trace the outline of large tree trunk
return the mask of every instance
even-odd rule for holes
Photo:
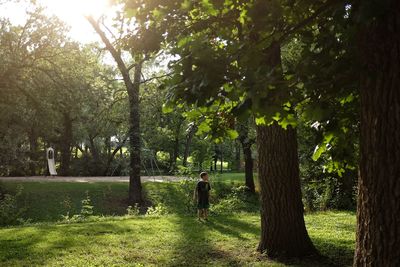
[[[260,184],[262,209],[261,214],[261,224],[262,228],[261,239],[258,250],[266,253],[271,257],[300,257],[317,253],[308,235],[304,222],[299,173],[299,164],[297,150],[297,144],[296,131],[289,126],[286,131],[275,123],[270,126],[257,126],[257,133],[258,150],[259,162],[259,178]]]
[[[258,126],[257,130],[259,180],[261,195],[262,208],[261,213],[261,238],[258,249],[259,251],[266,252],[269,257],[301,257],[316,254],[318,254],[309,237],[305,226],[299,172],[298,148],[296,131],[290,126],[285,130],[275,122],[269,126]],[[280,48],[280,43],[275,43],[265,52],[266,56],[266,63],[273,69],[275,77],[276,81],[282,80],[282,68]],[[285,90],[282,90],[282,96],[275,95],[276,99],[282,98],[281,102],[286,100]],[[280,93],[279,90],[274,93]]]
[[[360,86],[361,102],[361,156],[358,195],[357,222],[357,236],[354,266],[400,266],[400,1],[392,0],[381,3],[387,7],[385,14],[375,16],[368,22],[364,21],[360,32],[361,61],[363,69]],[[373,6],[363,6],[364,9],[373,10]],[[369,5],[369,1],[362,5]]]
[[[63,176],[69,176],[71,157],[71,147],[73,138],[72,127],[72,120],[68,112],[62,113],[63,117],[63,133],[62,133],[60,145],[61,145],[60,150],[61,154],[60,167],[60,175]]]

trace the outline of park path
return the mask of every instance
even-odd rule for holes
[[[80,182],[84,183],[101,182],[129,182],[129,176],[108,176],[86,177],[72,177],[50,176],[30,176],[26,177],[0,177],[0,181],[7,181],[30,182],[34,181],[41,182]],[[185,177],[169,176],[142,176],[141,178],[142,182],[158,182],[179,181],[185,179]]]

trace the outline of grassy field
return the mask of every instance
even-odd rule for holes
[[[223,173],[221,174],[217,172],[213,173],[210,173],[210,176],[213,181],[217,181],[227,183],[235,183],[244,184],[245,176],[244,178],[244,173],[234,173],[236,172],[228,173]],[[257,185],[257,173],[254,173],[255,184],[256,183]]]
[[[102,221],[70,224],[46,224],[31,226],[0,229],[0,266],[35,266],[39,265],[54,266],[147,266],[154,265],[177,266],[197,266],[204,264],[223,266],[283,266],[287,265],[308,266],[340,266],[351,265],[354,241],[354,233],[355,219],[353,214],[342,212],[329,212],[306,215],[308,229],[313,241],[322,254],[328,258],[324,260],[311,260],[290,262],[285,264],[266,259],[259,254],[255,252],[259,236],[259,218],[258,214],[243,213],[230,216],[213,216],[208,223],[199,222],[191,216],[170,215],[158,217],[149,217],[141,216],[133,218],[117,217]]]
[[[189,200],[193,185],[189,183],[144,183],[144,189],[150,205],[163,205],[166,214],[153,216],[142,215],[133,217],[108,215],[124,215],[126,211],[127,183],[77,183],[27,182],[23,183],[23,193],[19,202],[27,207],[24,218],[30,218],[35,224],[0,228],[0,266],[149,266],[153,265],[174,266],[197,266],[205,264],[217,266],[347,266],[351,265],[355,239],[355,213],[335,211],[309,214],[305,217],[309,233],[314,243],[325,258],[313,259],[282,263],[268,259],[255,252],[260,232],[257,198],[244,198],[245,205],[233,205],[229,198],[233,183],[240,182],[240,175],[231,175],[232,180],[228,182],[218,183],[215,176],[212,199],[215,207],[219,205],[225,213],[215,210],[211,215],[210,222],[199,222],[195,219],[193,207]],[[78,214],[81,207],[81,201],[87,194],[91,197],[95,215],[107,215],[106,217],[96,217],[80,223],[70,223],[54,222],[60,220],[62,213]],[[19,184],[12,182],[7,182],[2,185],[10,192],[14,191]]]

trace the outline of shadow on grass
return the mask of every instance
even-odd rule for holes
[[[25,265],[27,261],[32,266],[48,264],[51,260],[68,253],[69,250],[85,250],[88,246],[88,242],[82,242],[82,237],[86,237],[85,241],[89,238],[92,243],[100,236],[109,233],[119,234],[129,232],[129,228],[122,227],[109,223],[100,223],[87,223],[67,225],[46,225],[27,227],[20,227],[7,229],[3,229],[2,237],[0,235],[0,266],[19,266]]]
[[[244,234],[249,233],[255,235],[259,235],[260,231],[260,228],[253,225],[233,218],[228,216],[221,215],[217,215],[211,219],[208,223],[208,225],[218,231],[222,234],[224,234],[243,240],[247,240],[248,238],[243,236]]]
[[[187,266],[210,265],[243,266],[243,262],[238,257],[237,252],[228,245],[228,247],[221,246],[216,243],[216,239],[214,235],[218,233],[224,238],[240,240],[248,240],[245,234],[257,235],[260,230],[253,225],[233,218],[229,216],[211,216],[208,221],[198,221],[195,208],[192,212],[182,213],[181,207],[177,208],[175,205],[175,208],[180,210],[177,215],[175,224],[180,234],[174,246],[171,259],[167,266]],[[164,189],[168,191],[168,196],[174,196],[175,201],[181,200],[185,198],[185,193],[181,191],[175,186],[169,186]]]

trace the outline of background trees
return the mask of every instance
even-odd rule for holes
[[[58,153],[60,175],[96,175],[131,174],[130,201],[138,203],[142,201],[140,176],[148,164],[170,174],[204,170],[223,171],[225,165],[238,169],[242,154],[245,164],[247,188],[254,193],[256,188],[252,177],[254,155],[259,171],[258,175],[262,204],[262,232],[259,249],[273,256],[301,256],[316,253],[304,227],[301,188],[308,209],[347,208],[354,206],[356,174],[360,160],[357,264],[373,264],[374,258],[383,266],[395,261],[399,255],[387,244],[397,244],[398,184],[398,81],[398,4],[393,1],[365,4],[358,1],[304,1],[298,2],[278,0],[260,1],[155,1],[130,0],[114,2],[119,7],[109,28],[107,18],[87,18],[115,60],[116,66],[106,64],[99,44],[84,46],[67,39],[65,26],[56,19],[45,17],[40,9],[30,12],[24,25],[16,26],[3,19],[0,23],[0,99],[1,175],[32,175],[45,173],[43,148],[54,145]],[[256,135],[258,152],[252,150]]]

